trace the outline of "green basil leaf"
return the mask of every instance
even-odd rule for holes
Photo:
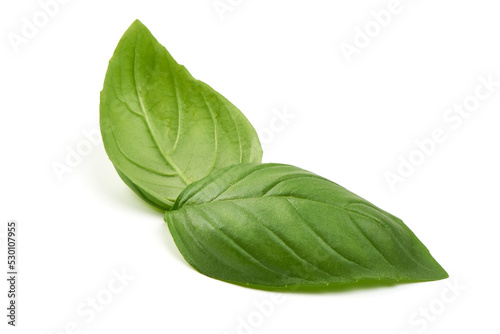
[[[121,177],[130,188],[151,204],[168,210],[182,190],[189,184],[206,176],[212,171],[242,162],[261,162],[262,150],[256,132],[246,118],[236,107],[206,84],[193,78],[184,66],[179,65],[141,22],[135,21],[126,32],[120,41],[110,62],[101,94],[100,113],[100,123],[103,140],[107,154]]]
[[[437,280],[449,277],[444,269],[436,262],[427,249],[402,221],[331,181],[293,166],[277,164],[239,164],[212,174],[186,188],[165,217],[174,240],[185,259],[198,271],[208,276],[225,281],[259,286],[324,285],[355,282],[360,280],[421,281]]]

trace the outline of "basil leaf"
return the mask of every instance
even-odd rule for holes
[[[185,259],[198,271],[208,276],[225,281],[262,286],[319,285],[355,282],[359,280],[424,281],[443,279],[449,276],[429,253],[427,249],[402,221],[331,181],[293,166],[277,164],[242,164],[227,168],[192,184],[183,191],[170,211],[166,213],[165,218],[175,242]]]
[[[184,66],[179,65],[141,22],[135,21],[122,37],[110,62],[101,94],[100,113],[100,123],[103,140],[107,154],[124,182],[140,196],[151,204],[164,209],[169,209],[181,191],[189,184],[206,176],[212,171],[238,163],[261,161],[262,151],[256,132],[246,118],[236,107],[206,84],[193,78]]]

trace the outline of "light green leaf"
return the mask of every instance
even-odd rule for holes
[[[165,217],[174,240],[185,259],[198,271],[208,276],[225,281],[261,286],[322,285],[355,282],[359,280],[422,281],[436,280],[449,277],[443,268],[436,262],[427,249],[402,221],[331,181],[293,166],[277,164],[242,164],[233,166],[212,174],[185,189]]]
[[[110,62],[101,94],[100,115],[101,131],[106,151],[122,179],[139,195],[151,204],[164,209],[169,209],[179,194],[187,185],[206,176],[212,171],[238,163],[261,161],[262,151],[256,132],[246,118],[236,107],[206,84],[193,78],[184,66],[179,65],[141,22],[135,21],[120,41]]]

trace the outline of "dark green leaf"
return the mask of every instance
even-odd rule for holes
[[[276,164],[240,164],[212,174],[185,189],[165,217],[175,242],[185,259],[197,270],[205,275],[225,281],[264,286],[319,285],[354,282],[359,280],[426,281],[447,278],[447,274],[429,253],[427,249],[402,221],[331,181],[293,166]]]

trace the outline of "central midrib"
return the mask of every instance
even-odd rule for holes
[[[163,150],[156,139],[153,129],[150,123],[146,109],[144,105],[138,88],[136,74],[136,57],[137,47],[134,53],[134,67],[133,65],[134,73],[134,84],[136,91],[137,97],[146,123],[155,144],[158,148],[161,154],[164,159],[176,172],[179,176],[181,180],[186,184],[184,185],[189,185],[192,181],[180,169]]]
[[[180,169],[172,160],[163,150],[156,139],[155,135],[150,123],[141,98],[138,91],[137,92],[137,93],[141,108],[144,114],[144,118],[149,129],[152,137],[162,156],[169,165],[172,166],[183,182],[187,185],[188,185],[193,182],[180,170]]]

